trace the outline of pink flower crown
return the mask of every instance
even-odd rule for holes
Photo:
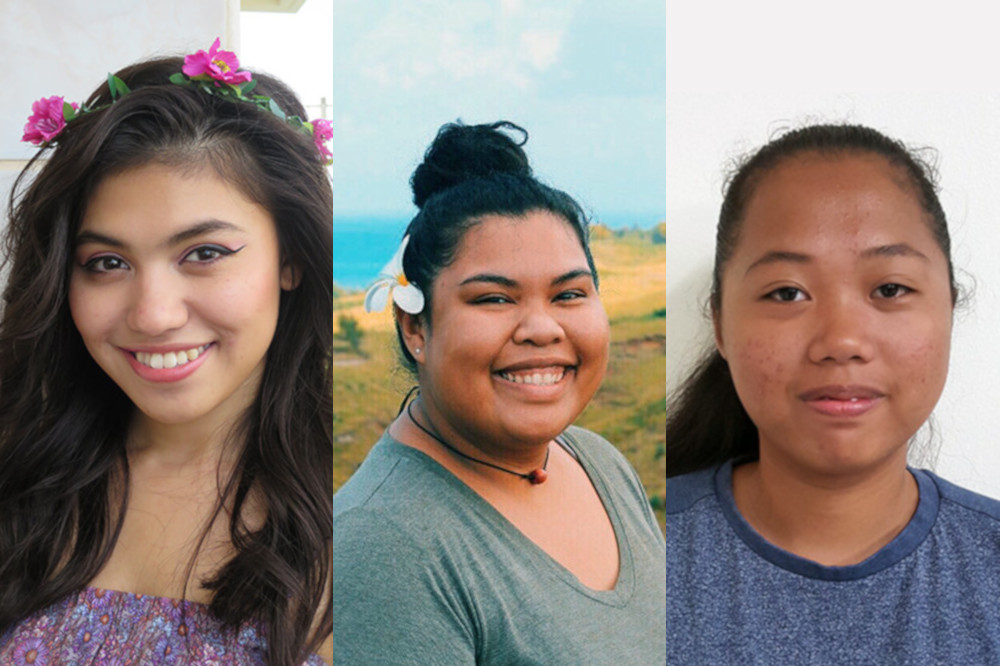
[[[233,52],[220,50],[220,41],[217,37],[208,52],[201,50],[185,56],[182,72],[171,75],[168,80],[175,85],[197,88],[209,94],[235,101],[251,103],[283,120],[312,138],[324,165],[332,164],[332,153],[327,144],[332,138],[332,128],[330,120],[320,119],[304,122],[299,116],[288,116],[272,98],[251,93],[257,83],[249,71],[239,70],[239,61]],[[43,147],[54,141],[70,122],[83,114],[102,109],[109,105],[89,107],[67,102],[60,95],[37,100],[32,106],[32,114],[25,125],[22,140]],[[113,102],[131,91],[119,77],[108,74],[108,84]]]

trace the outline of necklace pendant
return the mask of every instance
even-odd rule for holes
[[[531,484],[536,485],[543,483],[547,480],[548,474],[546,470],[542,468],[534,470],[527,475],[527,477]]]

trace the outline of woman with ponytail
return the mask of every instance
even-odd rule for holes
[[[907,446],[940,397],[947,373],[953,314],[957,296],[947,223],[930,168],[902,143],[864,126],[815,125],[783,134],[746,159],[727,183],[718,224],[711,302],[716,344],[667,407],[667,620],[670,663],[860,664],[1000,663],[1000,502],[964,490],[927,471],[907,468]]]
[[[418,388],[355,474],[334,497],[334,662],[340,664],[503,664],[664,663],[664,548],[661,534],[636,474],[613,446],[593,433],[571,426],[601,384],[608,356],[609,326],[597,290],[598,278],[589,249],[586,219],[576,201],[534,178],[522,146],[528,135],[516,125],[501,122],[490,125],[444,125],[410,180],[419,212],[409,225],[399,253],[367,298],[369,309],[381,309],[392,300],[403,361],[416,376]]]

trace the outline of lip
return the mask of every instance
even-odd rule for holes
[[[514,364],[492,373],[493,380],[499,389],[513,394],[520,400],[546,402],[557,398],[562,394],[576,370],[576,366],[563,363],[554,364],[550,362],[542,364],[532,362]],[[505,378],[500,372],[523,372],[529,370],[536,370],[540,374],[549,374],[562,371],[562,375],[559,380],[551,384],[541,384],[521,383]]]
[[[175,382],[186,378],[196,371],[204,362],[214,349],[215,343],[208,343],[204,351],[196,359],[175,367],[158,369],[150,367],[139,362],[135,356],[135,352],[158,353],[162,354],[190,349],[202,346],[202,344],[180,345],[160,345],[129,348],[119,348],[134,371],[143,379],[153,382],[162,383]]]
[[[494,373],[505,372],[514,372],[537,369],[541,370],[562,367],[566,369],[575,368],[576,364],[574,359],[567,359],[559,357],[539,357],[516,362],[496,369]]]
[[[861,416],[877,406],[886,396],[883,392],[873,387],[861,385],[828,385],[808,390],[800,394],[799,398],[812,409],[826,416],[851,418]]]

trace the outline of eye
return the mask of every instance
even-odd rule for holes
[[[903,285],[896,283],[888,283],[878,286],[873,293],[873,297],[884,299],[895,299],[913,291],[912,289]]]
[[[214,262],[225,256],[229,256],[238,252],[243,248],[241,247],[235,250],[231,250],[225,247],[212,244],[214,245],[204,245],[196,247],[183,257],[183,261],[193,263],[209,264]]]
[[[88,272],[97,273],[108,273],[121,270],[126,270],[129,268],[123,259],[114,255],[101,255],[92,258],[82,264],[82,268]]]
[[[806,300],[806,295],[804,291],[795,287],[781,287],[766,294],[764,298],[780,302],[793,302]]]
[[[488,294],[476,298],[473,300],[473,304],[494,304],[513,303],[513,300],[508,296],[501,294]]]
[[[559,301],[571,301],[586,298],[587,294],[583,290],[574,289],[561,292],[556,296],[554,300]]]

